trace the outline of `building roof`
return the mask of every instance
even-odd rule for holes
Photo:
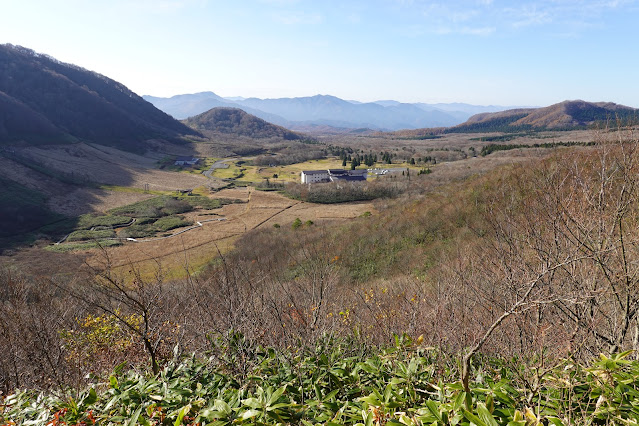
[[[301,172],[306,175],[317,174],[343,175],[348,175],[352,176],[357,175],[364,175],[368,173],[368,170],[364,169],[349,170],[341,169],[330,169],[326,170],[306,170]]]
[[[333,181],[337,180],[344,181],[365,181],[366,177],[362,174],[352,175],[345,174],[341,175],[334,175],[330,177]]]

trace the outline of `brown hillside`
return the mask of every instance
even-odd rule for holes
[[[281,138],[287,140],[294,140],[303,139],[302,135],[268,122],[237,108],[217,107],[206,112],[190,118],[186,119],[184,123],[196,130],[206,133],[215,133],[232,134],[238,136],[244,136],[258,139],[271,138]]]
[[[516,115],[527,114],[531,114],[539,109],[533,108],[529,108],[527,109],[515,109],[497,112],[491,113],[482,113],[471,116],[466,122],[461,124],[461,125],[488,121],[489,120],[500,118],[507,118]]]
[[[516,125],[528,124],[534,127],[546,127],[550,128],[580,126],[589,125],[599,121],[604,121],[636,115],[637,111],[633,108],[608,102],[603,102],[593,103],[580,100],[574,101],[567,101],[544,108],[537,109],[525,117],[514,123]]]
[[[495,131],[506,132],[510,130],[533,129],[559,129],[582,128],[600,122],[607,122],[619,120],[626,121],[636,121],[639,110],[629,107],[608,102],[588,102],[580,100],[566,101],[543,108],[523,109],[516,109],[493,113],[485,113],[474,115],[466,122],[447,130],[451,132],[473,132],[482,131],[486,132]]]

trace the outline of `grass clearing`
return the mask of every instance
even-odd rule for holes
[[[222,179],[240,179],[243,175],[243,171],[248,167],[252,167],[247,165],[238,166],[233,163],[229,162],[229,168],[218,168],[213,171],[212,176]]]
[[[115,185],[99,185],[98,188],[101,189],[115,192],[136,193],[156,195],[165,195],[173,193],[170,191],[146,190],[141,188],[123,186]]]

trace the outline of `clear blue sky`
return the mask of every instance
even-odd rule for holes
[[[453,1],[389,0],[0,0],[0,43],[18,44],[106,75],[125,84],[136,93],[163,96],[211,90],[222,96],[292,97],[325,94],[362,101],[393,99],[406,102],[464,102],[476,104],[525,105],[544,106],[567,99],[604,100],[639,107],[639,55],[636,44],[639,40],[639,1],[609,0],[533,0],[527,1],[471,0]]]

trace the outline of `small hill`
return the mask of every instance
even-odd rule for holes
[[[210,132],[226,134],[230,134],[258,139],[271,138],[281,138],[287,140],[295,140],[302,139],[303,136],[282,127],[270,123],[262,119],[247,113],[241,109],[224,107],[215,107],[206,112],[190,118],[184,121],[184,123],[196,130],[205,134]]]
[[[601,102],[593,103],[580,100],[566,101],[542,108],[515,109],[493,113],[483,113],[474,115],[464,123],[446,130],[449,133],[484,132],[509,132],[527,130],[561,130],[585,128],[596,123],[610,122],[614,124],[618,120],[625,122],[636,122],[639,117],[639,110],[625,106],[607,102]]]
[[[53,58],[22,47],[7,44],[0,46],[0,145],[20,144],[24,145],[62,143],[78,140],[113,146],[122,149],[139,152],[144,150],[143,141],[151,139],[164,139],[176,141],[183,135],[196,133],[191,129],[153,106],[121,84],[104,76],[77,66],[60,62]]]

